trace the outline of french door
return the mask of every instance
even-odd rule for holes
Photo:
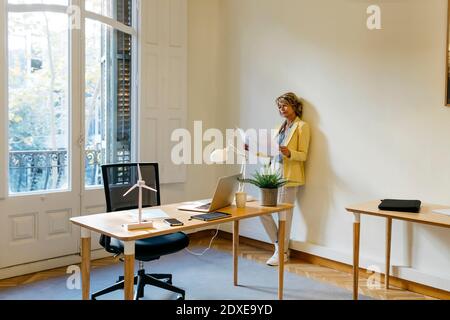
[[[105,163],[129,162],[134,160],[135,123],[134,118],[136,90],[134,86],[136,55],[135,49],[137,13],[134,0],[0,0],[3,4],[0,8],[0,38],[7,48],[0,67],[5,69],[6,77],[0,81],[0,97],[6,108],[2,108],[2,123],[0,127],[6,134],[0,143],[3,158],[0,162],[1,166],[0,209],[0,269],[27,263],[79,253],[79,230],[70,223],[69,219],[75,216],[103,212],[105,208],[100,166]]]

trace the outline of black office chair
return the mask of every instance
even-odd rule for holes
[[[135,300],[144,297],[144,285],[150,285],[154,286],[177,293],[178,293],[178,300],[185,300],[185,291],[172,285],[172,274],[146,274],[144,267],[144,262],[156,260],[165,255],[177,252],[185,248],[189,245],[189,238],[182,232],[154,237],[135,241],[135,259],[139,261],[139,270],[134,279],[134,284],[138,286],[135,295]],[[114,212],[138,208],[138,188],[125,197],[122,195],[135,184],[138,179],[138,175],[137,164],[114,164],[102,166],[102,171],[107,207],[107,212]],[[142,177],[148,186],[158,190],[158,193],[143,189],[143,207],[160,206],[160,192],[158,164],[154,163],[143,163],[138,166],[140,166]],[[100,239],[100,243],[107,251],[118,256],[124,252],[124,247],[123,242],[105,235],[101,235]],[[122,275],[115,284],[98,292],[94,293],[91,297],[93,300],[102,295],[118,290],[124,289],[124,279]]]

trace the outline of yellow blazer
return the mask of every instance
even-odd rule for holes
[[[293,187],[305,185],[306,181],[304,164],[307,159],[310,142],[310,128],[308,124],[297,117],[290,131],[290,134],[286,141],[286,145],[291,153],[291,157],[289,158],[283,155],[283,177],[290,181],[285,187]]]

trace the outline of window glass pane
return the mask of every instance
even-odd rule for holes
[[[110,17],[112,17],[112,11],[111,6],[112,0],[86,0],[85,3],[85,9],[92,12]]]
[[[85,178],[86,186],[96,186],[102,184],[101,175],[101,165],[108,163],[125,163],[131,161],[131,67],[131,36],[123,33],[96,21],[86,19],[86,56],[85,67],[86,73],[85,77],[86,85],[85,99],[86,157],[86,173]]]
[[[11,193],[27,192],[49,190],[64,190],[68,188],[68,178],[69,98],[69,78],[68,74],[69,66],[69,44],[68,21],[67,15],[63,14],[46,12],[34,12],[30,13],[8,13],[8,55],[9,67],[8,71],[9,113],[9,188]]]
[[[11,4],[43,4],[62,5],[68,5],[69,0],[8,0],[8,3]]]
[[[131,26],[132,24],[132,0],[86,0],[85,5],[86,10],[112,18],[126,25]]]

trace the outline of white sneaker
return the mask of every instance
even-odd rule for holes
[[[266,264],[270,266],[278,266],[279,264],[279,260],[278,245],[275,245],[275,251],[272,257],[268,260],[267,260]],[[284,253],[284,262],[288,262],[289,258],[289,255],[286,253]]]

